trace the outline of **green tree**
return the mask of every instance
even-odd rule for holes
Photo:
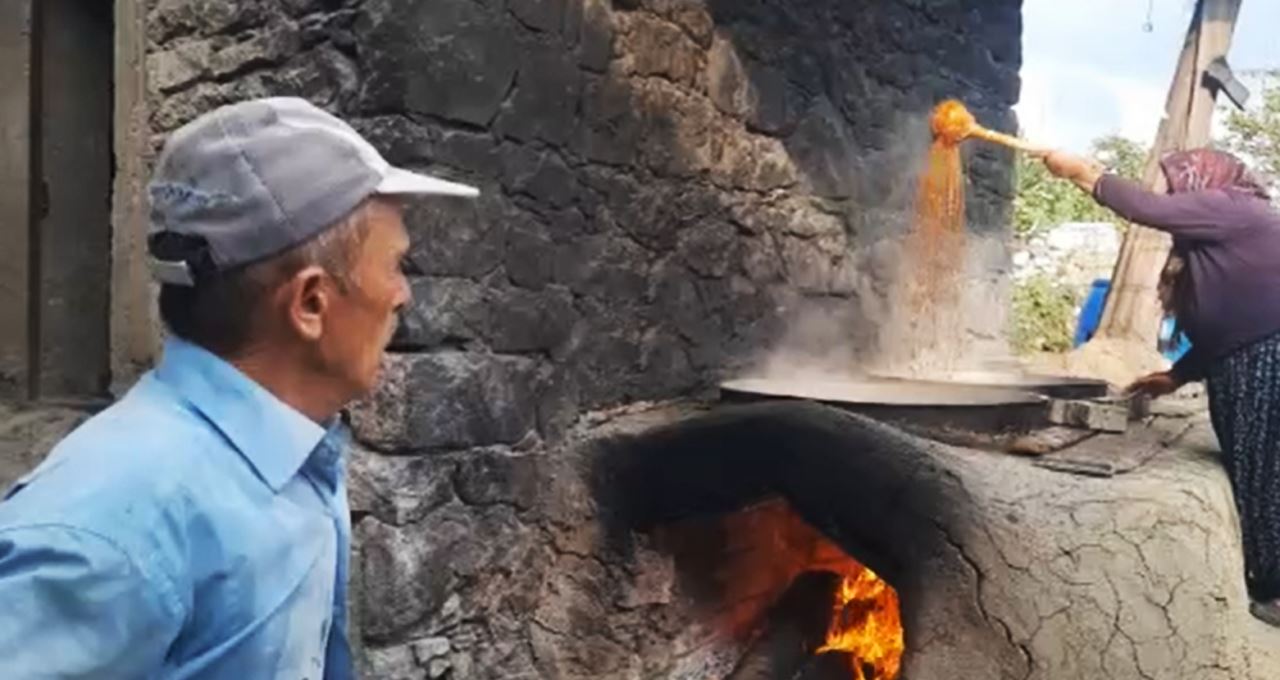
[[[1219,142],[1223,148],[1239,155],[1272,180],[1280,179],[1280,70],[1246,74],[1260,84],[1260,102],[1244,111],[1230,108],[1225,119],[1225,132]]]
[[[1124,177],[1140,181],[1150,151],[1139,143],[1127,138],[1117,135],[1110,135],[1094,141],[1092,146],[1094,159],[1106,166],[1109,171]]]
[[[1066,222],[1085,222],[1116,221],[1115,216],[1069,182],[1051,176],[1040,160],[1019,154],[1016,165],[1016,192],[1013,206],[1015,235],[1022,240],[1028,240],[1048,229]],[[1139,178],[1148,153],[1140,143],[1115,135],[1097,139],[1092,146],[1091,158],[1118,174],[1133,178]]]

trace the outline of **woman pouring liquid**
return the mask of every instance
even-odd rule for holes
[[[1171,234],[1174,249],[1161,281],[1161,301],[1191,342],[1191,350],[1168,371],[1141,378],[1128,390],[1156,397],[1169,394],[1188,382],[1206,380],[1213,426],[1220,442],[1241,521],[1247,580],[1253,616],[1280,628],[1280,215],[1272,209],[1267,191],[1239,159],[1225,152],[1200,149],[1170,154],[1160,163],[1169,185],[1169,194],[1155,194],[1128,180],[1102,172],[1089,161],[1063,152],[1050,152],[1043,160],[1053,175],[1068,179],[1126,220]]]

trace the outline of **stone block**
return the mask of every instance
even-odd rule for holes
[[[642,0],[642,4],[657,15],[666,19],[682,29],[687,34],[701,47],[705,48],[711,45],[714,23],[706,3],[701,0]]]
[[[524,194],[556,210],[573,205],[579,193],[576,174],[556,152],[540,152],[524,147],[504,146],[504,183],[512,192]]]
[[[626,72],[641,76],[664,78],[676,84],[693,87],[704,68],[702,51],[678,26],[646,13],[631,13],[620,16],[621,29],[616,48],[622,69]]]
[[[668,326],[655,326],[644,333],[640,340],[639,374],[640,378],[636,387],[636,399],[663,399],[678,394],[686,394],[700,380],[691,358],[687,343],[675,329]]]
[[[555,279],[577,293],[615,301],[624,304],[635,303],[642,299],[647,287],[647,263],[649,256],[644,250],[625,238],[605,235],[585,237],[558,250],[555,266]]]
[[[351,511],[356,514],[371,514],[381,522],[393,526],[405,526],[419,522],[428,514],[455,499],[453,483],[456,467],[453,461],[437,456],[398,457],[381,454],[356,444],[349,454],[348,482]]]
[[[377,0],[363,4],[356,34],[364,51],[367,79],[364,85],[365,106],[380,110],[403,108],[477,126],[490,124],[514,82],[522,50],[506,16],[467,0],[436,0],[425,3],[408,0]]]
[[[617,303],[591,298],[585,298],[579,302],[584,322],[575,328],[573,341],[568,349],[564,362],[572,373],[573,386],[581,409],[587,409],[618,403],[619,395],[630,391],[640,364],[641,355],[639,336],[632,304],[628,300]]]
[[[509,0],[508,9],[520,22],[529,28],[539,31],[548,32],[557,32],[562,28],[566,7],[566,0]],[[582,0],[569,0],[575,4]]]
[[[715,206],[705,205],[701,198],[708,198],[699,191],[679,184],[643,184],[627,174],[612,171],[588,170],[582,177],[593,191],[587,198],[586,210],[605,227],[620,229],[638,244],[656,251],[667,251],[674,248],[680,231],[688,225],[697,223],[716,210]]]
[[[469,505],[485,506],[499,504],[512,506],[523,512],[536,507],[542,489],[540,477],[539,454],[515,455],[500,451],[480,451],[468,454],[457,462],[456,485],[459,499]]]
[[[508,225],[503,264],[505,270],[512,283],[518,286],[538,291],[553,280],[557,246],[552,241],[548,234],[548,228],[531,217],[523,216]]]
[[[725,125],[712,103],[704,97],[692,95],[663,80],[649,80],[634,89],[635,101],[642,112],[644,145],[640,148],[644,164],[658,175],[679,178],[689,178],[712,167],[718,139],[726,132]]]
[[[543,441],[552,442],[561,441],[579,417],[579,390],[566,359],[571,347],[566,347],[565,353],[553,357],[555,364],[543,367],[539,379],[538,386],[539,402],[537,408],[537,416],[538,430]]]
[[[460,130],[442,130],[435,151],[435,160],[440,163],[467,171],[478,177],[495,177],[499,175],[501,166],[501,154],[498,143],[492,135],[485,133],[478,133]]]
[[[224,0],[156,0],[147,16],[149,36],[158,43],[163,43],[176,36],[193,34],[208,36],[260,25],[265,21],[268,15],[267,4],[264,0],[242,0],[235,2]]]
[[[398,165],[441,165],[457,169],[477,177],[496,177],[501,175],[503,157],[497,140],[489,133],[455,129],[445,129],[418,122],[405,115],[383,115],[351,121],[354,127],[363,135],[392,163]]]
[[[708,94],[721,111],[744,120],[750,128],[772,134],[788,134],[796,123],[800,112],[800,96],[793,91],[784,70],[744,60],[732,40],[720,35],[713,42],[707,58],[707,76]]]
[[[514,92],[497,121],[496,128],[499,133],[525,141],[540,139],[559,146],[567,142],[574,136],[577,120],[577,108],[582,86],[582,77],[570,54],[558,46],[543,46],[529,50],[523,57]]]
[[[484,290],[480,285],[468,279],[430,278],[417,278],[411,284],[413,300],[402,313],[399,326],[391,346],[398,351],[430,349],[443,344],[456,345],[478,339],[485,324],[487,311],[485,307]]]
[[[436,680],[444,678],[452,668],[451,653],[451,647],[449,639],[444,637],[431,637],[416,641],[412,644],[413,654],[419,665],[427,669],[427,677]]]
[[[1100,431],[1122,433],[1128,429],[1130,410],[1128,403],[1119,403],[1092,401],[1053,400],[1050,405],[1050,421],[1055,424]]]
[[[746,116],[751,103],[751,84],[744,65],[732,40],[725,36],[717,36],[713,42],[707,56],[707,74],[708,94],[717,107],[726,114],[738,117]]]
[[[277,64],[296,54],[301,47],[300,36],[295,30],[280,29],[257,32],[218,49],[209,60],[209,68],[214,77],[225,78],[236,73]]]
[[[152,85],[163,93],[170,93],[194,82],[207,74],[210,67],[210,59],[213,52],[212,44],[206,40],[198,40],[177,45],[169,49],[150,54],[147,58],[147,71]]]
[[[637,95],[631,83],[614,78],[588,79],[582,95],[583,124],[578,127],[573,147],[577,153],[595,162],[621,166],[632,163],[638,155],[645,125],[639,108]]]
[[[501,262],[505,237],[506,218],[514,208],[504,203],[500,190],[491,187],[483,188],[479,199],[436,197],[429,201],[413,201],[406,210],[406,221],[413,240],[410,257],[415,267],[425,275],[456,277],[478,277],[494,270]]]
[[[566,343],[578,318],[571,295],[566,288],[549,287],[539,291],[530,291],[517,288],[489,290],[485,297],[485,313],[484,332],[490,347],[497,352],[555,351]]]
[[[536,423],[536,365],[530,359],[484,355],[465,352],[447,351],[431,354],[389,357],[381,385],[370,398],[351,408],[352,425],[360,440],[380,450],[405,452],[517,443],[532,431]]]
[[[695,225],[681,232],[679,237],[678,250],[684,262],[692,271],[701,276],[719,278],[727,275],[733,263],[738,260],[738,249],[740,244],[736,229],[725,221],[713,221],[707,223]]]
[[[852,195],[857,176],[861,171],[861,162],[849,130],[845,122],[828,100],[819,99],[798,124],[796,131],[786,140],[786,146],[799,171],[817,195],[828,198],[846,198]]]
[[[579,41],[578,58],[580,66],[586,70],[601,73],[605,72],[613,55],[614,34],[615,30],[613,13],[607,0],[581,0],[583,7],[583,13]]]
[[[358,69],[351,58],[328,43],[291,58],[281,66],[254,71],[243,80],[233,81],[237,83],[258,81],[262,83],[262,89],[279,96],[295,96],[309,100],[321,107],[333,110],[345,110],[356,97],[359,85]]]
[[[716,137],[724,141],[716,146],[719,153],[718,158],[713,155],[710,180],[718,186],[757,192],[764,192],[790,188],[799,181],[797,168],[784,145],[778,139],[754,134],[744,134],[741,130],[725,129]]]
[[[361,611],[368,613],[361,621],[366,638],[385,639],[421,620],[441,611],[449,595],[448,591],[453,582],[450,570],[437,568],[441,564],[447,564],[452,553],[472,529],[470,523],[452,513],[449,521],[424,522],[407,531],[367,519],[354,528],[354,543],[359,546],[356,557],[363,582],[352,586]],[[416,660],[400,652],[375,652],[369,655],[373,665],[384,664],[397,671],[416,664]],[[446,510],[432,516],[440,517],[450,511]]]
[[[374,146],[391,164],[400,165],[429,162],[435,157],[440,135],[439,131],[418,123],[406,116],[390,114],[349,120],[352,126]]]
[[[365,653],[366,662],[368,666],[366,674],[370,677],[388,680],[422,680],[426,677],[423,669],[419,667],[415,658],[412,645],[397,645],[392,647],[382,648],[366,648]]]
[[[774,238],[770,235],[761,235],[748,237],[740,237],[740,243],[741,269],[748,279],[758,284],[774,283],[780,281],[783,275],[783,269],[780,255],[775,245]]]
[[[168,132],[223,104],[270,96],[295,96],[310,100],[323,108],[336,108],[353,97],[357,87],[355,68],[349,58],[330,45],[321,45],[314,49],[294,56],[277,68],[256,70],[224,82],[198,82],[163,98],[151,113],[151,130],[158,133]]]

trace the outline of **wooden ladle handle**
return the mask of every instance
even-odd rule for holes
[[[1036,157],[1043,157],[1048,155],[1052,150],[1048,148],[1039,146],[1017,137],[994,131],[975,125],[970,131],[970,136],[976,137],[1022,151]]]

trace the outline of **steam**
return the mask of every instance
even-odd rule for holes
[[[852,298],[804,298],[785,311],[786,331],[754,364],[750,377],[808,381],[853,379],[876,375],[938,378],[971,368],[978,363],[965,316],[990,305],[972,305],[973,285],[980,277],[973,251],[987,244],[965,242],[966,219],[961,208],[961,236],[954,241],[926,244],[910,241],[929,227],[919,215],[930,208],[919,203],[920,178],[928,173],[930,133],[927,115],[917,115],[901,123],[886,150],[873,154],[863,165],[867,173],[900,169],[897,177],[873,177],[863,183],[877,185],[878,191],[863,194],[882,205],[862,215],[862,230],[850,241],[848,257],[854,258],[864,283]],[[963,193],[966,183],[963,171],[958,178]]]

